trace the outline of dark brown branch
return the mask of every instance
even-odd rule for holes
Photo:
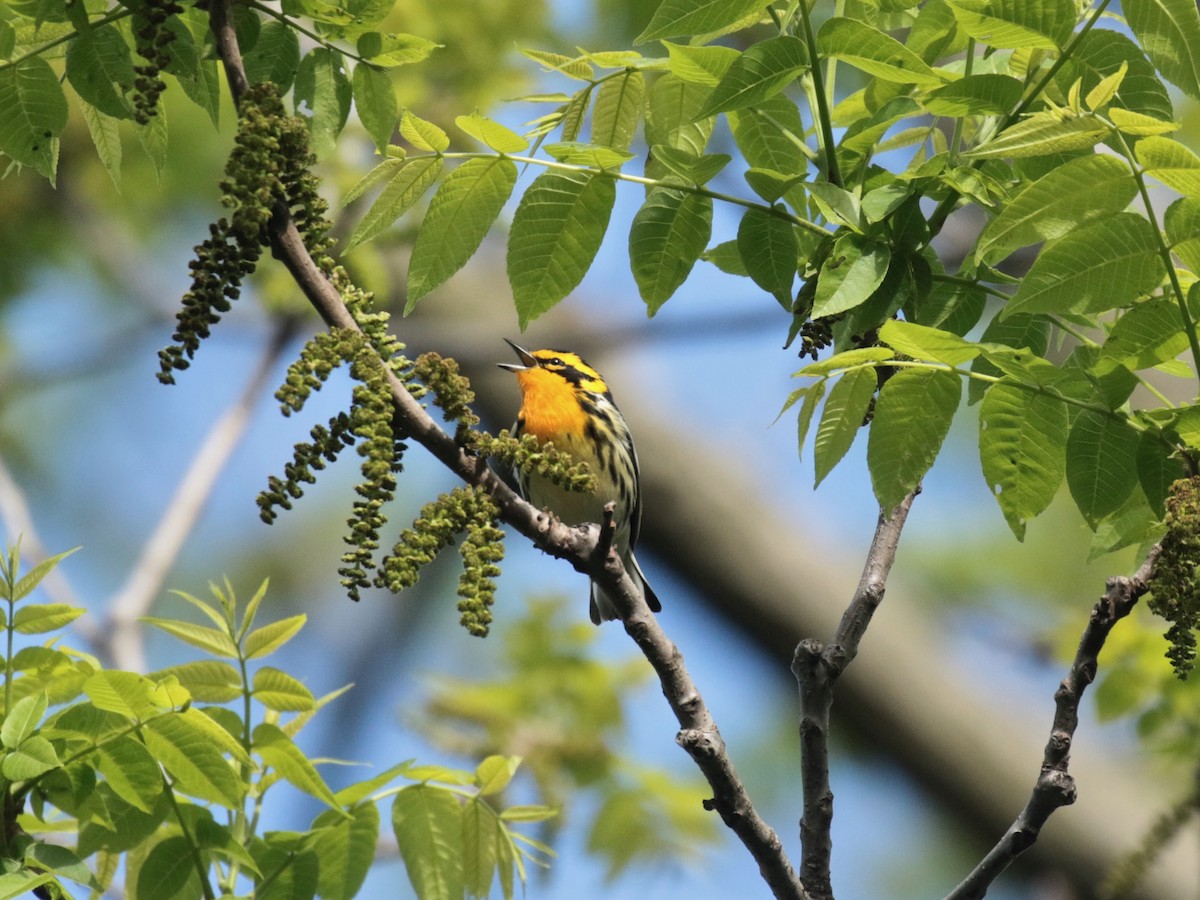
[[[681,727],[676,739],[698,765],[715,793],[707,805],[717,811],[750,851],[776,898],[809,899],[789,862],[776,833],[755,811],[730,760],[716,725],[684,665],[682,655],[662,631],[630,577],[625,573],[618,553],[597,554],[601,538],[599,526],[569,527],[524,501],[490,470],[486,460],[469,454],[439,426],[389,369],[388,373],[397,426],[467,483],[485,488],[497,503],[502,519],[546,552],[571,563],[577,570],[602,583],[608,595],[616,601],[626,629],[658,674],[663,691]],[[328,326],[360,331],[338,292],[315,263],[284,204],[278,204],[268,227],[272,249]],[[229,0],[213,0],[211,23],[235,102],[248,85],[230,15]]]
[[[1072,804],[1076,797],[1075,783],[1068,771],[1070,752],[1083,693],[1096,677],[1099,654],[1116,623],[1129,614],[1148,589],[1147,584],[1161,548],[1156,544],[1136,573],[1129,577],[1113,577],[1108,580],[1105,592],[1093,608],[1081,638],[1073,663],[1055,694],[1055,713],[1040,772],[1029,801],[1005,834],[971,873],[947,896],[946,900],[976,900],[985,896],[988,888],[1005,868],[1037,841],[1042,827],[1058,808]]]
[[[833,795],[830,787],[828,746],[830,714],[835,682],[857,654],[859,645],[874,613],[882,601],[902,530],[916,494],[914,490],[888,515],[881,513],[858,586],[836,630],[833,640],[826,647],[814,639],[803,640],[796,648],[791,668],[799,686],[801,709],[800,734],[802,761],[803,816],[800,825],[802,848],[801,881],[813,898],[832,898],[830,867],[832,849],[831,830],[833,811]]]

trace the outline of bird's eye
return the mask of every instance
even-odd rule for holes
[[[548,365],[552,366],[561,367],[565,365],[563,361],[559,357],[555,357],[548,360]]]

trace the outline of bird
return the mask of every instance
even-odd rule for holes
[[[529,503],[552,512],[565,524],[574,525],[601,521],[606,503],[615,500],[613,544],[633,582],[639,586],[650,610],[661,612],[661,605],[633,553],[640,532],[641,500],[638,460],[630,431],[603,376],[574,351],[543,349],[530,352],[505,338],[520,359],[520,364],[500,363],[498,367],[515,373],[523,400],[512,431],[518,438],[527,433],[569,455],[574,462],[587,462],[599,486],[591,493],[571,492],[542,476],[525,472],[515,473],[520,493]],[[589,615],[595,625],[620,618],[616,605],[600,585],[591,581]]]

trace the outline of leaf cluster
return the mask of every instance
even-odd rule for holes
[[[302,630],[303,614],[259,625],[258,612],[267,590],[265,583],[243,607],[228,584],[212,587],[212,601],[179,593],[209,624],[154,617],[144,621],[206,654],[204,659],[180,663],[147,675],[103,669],[97,660],[50,643],[6,653],[4,713],[0,728],[0,785],[5,795],[0,888],[10,897],[36,889],[46,896],[71,897],[63,881],[75,882],[96,893],[105,892],[123,861],[127,897],[174,900],[233,895],[259,898],[351,898],[358,892],[373,861],[380,828],[378,801],[392,797],[393,828],[415,886],[435,867],[458,866],[464,889],[482,897],[497,878],[506,897],[513,897],[515,878],[526,879],[525,860],[543,861],[550,849],[512,830],[515,823],[543,821],[554,813],[544,805],[501,808],[497,802],[521,763],[516,757],[489,757],[473,774],[407,762],[334,792],[295,740],[312,717],[345,689],[318,698],[294,676],[262,662]],[[67,553],[50,559],[22,574],[16,548],[0,559],[0,601],[10,649],[15,636],[57,632],[84,611],[61,604],[34,604],[28,597]],[[325,806],[305,831],[263,832],[259,827],[266,800],[285,782]],[[453,860],[426,851],[444,838],[453,840]]]

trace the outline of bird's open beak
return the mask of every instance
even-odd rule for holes
[[[515,372],[524,371],[538,366],[538,359],[510,340],[506,338],[504,340],[510,345],[517,354],[523,365],[511,364],[497,364],[500,368]]]

